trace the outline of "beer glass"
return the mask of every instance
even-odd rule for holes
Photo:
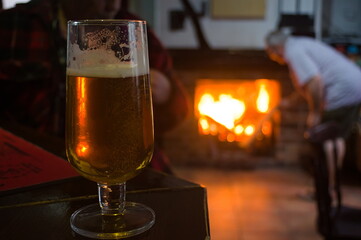
[[[139,203],[125,202],[126,181],[134,177],[144,169],[150,161],[152,156],[154,143],[152,105],[150,85],[146,25],[145,21],[119,20],[82,20],[82,21],[68,21],[67,55],[66,104],[66,150],[68,159],[71,164],[81,175],[90,180],[97,182],[98,186],[99,203],[84,207],[73,213],[70,220],[72,229],[77,233],[87,237],[103,239],[115,239],[129,237],[146,231],[154,224],[155,216],[153,210]]]

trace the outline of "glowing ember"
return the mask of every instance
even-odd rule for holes
[[[210,130],[210,126],[207,120],[208,119],[202,118],[199,119],[199,124],[200,124],[202,129],[206,130]]]
[[[249,136],[253,134],[255,130],[255,129],[253,125],[248,125],[250,126],[247,126],[245,130],[245,134]]]
[[[237,125],[234,130],[235,134],[239,135],[242,134],[243,130],[244,132],[244,127],[241,125]]]

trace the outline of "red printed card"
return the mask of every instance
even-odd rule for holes
[[[0,128],[0,192],[5,191],[12,190],[20,188],[27,187],[59,180],[62,180],[79,175],[71,166],[67,161],[23,139],[18,137],[11,133]]]

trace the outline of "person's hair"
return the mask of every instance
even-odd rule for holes
[[[268,34],[267,35],[265,39],[266,45],[270,47],[279,46],[283,45],[288,37],[290,35],[280,30],[275,30],[277,31],[273,31]]]

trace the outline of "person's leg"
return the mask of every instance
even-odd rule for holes
[[[336,151],[336,157],[337,157],[335,165],[336,166],[335,185],[336,183],[335,188],[334,190],[337,201],[336,202],[337,208],[340,209],[342,201],[342,196],[341,191],[342,191],[340,186],[341,176],[340,177],[342,166],[343,168],[343,163],[345,158],[346,152],[346,141],[345,139],[340,137],[335,140]]]
[[[334,139],[324,141],[324,147],[325,157],[326,157],[329,170],[330,192],[333,200],[335,196],[336,179],[339,177],[335,175],[337,169],[341,170],[343,165],[344,160],[346,153],[346,140],[350,135],[352,131],[354,125],[359,118],[360,109],[360,105],[358,104],[356,105],[343,107],[335,110],[329,111],[323,113],[322,122],[334,122],[338,124],[338,129],[332,130],[336,132],[338,136]]]
[[[335,195],[335,173],[336,169],[335,162],[335,149],[336,145],[334,141],[332,140],[326,140],[323,144],[323,148],[325,155],[325,159],[327,164],[328,172],[329,192],[331,199],[334,199]]]
[[[346,143],[344,138],[337,138],[335,141],[336,150],[337,152],[337,156],[336,160],[337,166],[340,170],[342,167],[346,152]]]
[[[328,169],[329,188],[329,192],[331,199],[331,204],[335,205],[338,201],[340,201],[336,187],[337,181],[336,183],[337,175],[337,169],[341,169],[342,167],[345,155],[346,148],[345,144],[345,140],[342,138],[338,138],[334,140],[326,140],[323,145],[323,149],[324,151]]]

